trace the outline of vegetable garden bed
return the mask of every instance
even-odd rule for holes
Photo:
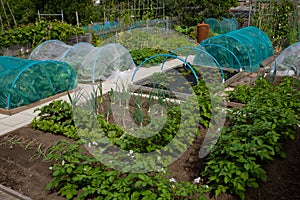
[[[197,81],[203,78],[199,70],[195,69],[195,75],[188,67],[184,66],[177,66],[171,69],[167,69],[166,71],[158,72],[155,73],[150,76],[146,77],[134,82],[130,86],[130,91],[136,91],[140,90],[144,93],[148,93],[155,89],[159,90],[161,93],[165,93],[168,96],[178,97],[176,98],[183,100],[190,96],[192,92],[191,90],[193,86],[197,85]],[[225,85],[229,85],[237,80],[242,78],[244,75],[243,73],[236,70],[228,69],[223,69],[224,76],[225,80]],[[215,82],[218,82],[218,78],[220,81],[221,75],[219,69],[208,67],[202,67],[200,71],[207,73],[207,77],[205,77],[205,81],[209,81],[211,76],[211,78],[216,78]],[[217,75],[215,73],[219,73]]]
[[[83,114],[91,112],[82,104],[78,111],[86,125],[75,127],[72,115],[77,113],[72,112],[71,105],[61,101],[54,101],[47,106],[40,109],[39,116],[32,121],[33,128],[73,138],[77,141],[80,136],[83,143],[61,140],[55,145],[48,148],[34,147],[38,152],[39,158],[46,158],[50,163],[50,171],[52,178],[46,187],[53,194],[57,192],[68,199],[96,199],[96,197],[106,198],[126,196],[130,199],[140,199],[145,196],[149,199],[181,199],[185,197],[193,199],[210,198],[208,191],[213,195],[218,195],[217,199],[236,199],[241,198],[268,199],[270,195],[276,199],[283,197],[280,188],[284,188],[285,193],[291,189],[289,194],[292,199],[298,199],[298,193],[299,179],[294,179],[295,184],[289,183],[290,179],[299,177],[298,165],[300,160],[288,154],[299,157],[300,153],[299,145],[296,145],[299,140],[299,114],[300,106],[299,97],[300,93],[295,91],[294,82],[290,79],[285,79],[278,85],[269,84],[264,78],[258,78],[253,86],[241,86],[232,94],[233,98],[242,100],[245,106],[239,110],[229,109],[225,124],[217,143],[207,157],[201,159],[198,157],[203,139],[206,135],[206,128],[211,117],[212,108],[205,90],[205,85],[199,85],[195,90],[200,109],[198,114],[194,113],[195,105],[186,103],[192,112],[180,109],[177,104],[172,104],[160,98],[151,99],[142,95],[128,97],[128,93],[110,91],[106,96],[100,92],[95,101],[90,101],[91,105],[96,102],[97,114],[97,121],[92,121]],[[102,163],[97,159],[86,152],[101,147],[98,139],[104,134],[110,142],[129,152],[126,157],[130,159],[138,159],[138,153],[145,153],[160,149],[177,135],[181,133],[178,128],[183,125],[183,132],[186,137],[190,135],[192,129],[184,126],[191,123],[192,118],[197,120],[197,130],[198,134],[194,136],[192,144],[179,158],[159,172],[135,173],[120,171]],[[150,115],[148,111],[152,103],[156,105],[162,103],[161,107],[152,107],[153,114],[164,115],[166,122],[159,118],[153,124],[158,125],[163,123],[163,128],[157,131],[149,130],[145,132],[130,128],[130,124],[134,123],[145,127],[151,125]],[[11,135],[3,138],[0,147],[12,152],[19,144],[23,144],[23,150],[30,146],[30,140],[18,140],[21,138]],[[127,133],[133,129],[137,135],[143,133],[149,134],[156,133],[151,137],[141,138]],[[92,128],[95,123],[101,127],[104,132],[95,132]],[[187,112],[189,120],[182,122],[181,113]],[[290,187],[287,187],[272,177],[281,176],[281,181]],[[279,165],[285,157],[289,165]],[[271,193],[262,186],[265,184],[271,187]],[[110,156],[110,149],[104,149],[106,156]],[[128,115],[123,115],[122,109],[128,109]],[[279,167],[275,171],[273,163],[277,163]],[[275,183],[270,182],[264,183],[269,178]],[[84,142],[83,152],[79,152]],[[37,132],[40,135],[50,133]],[[134,119],[130,123],[129,116]],[[47,193],[44,199],[49,198]],[[129,127],[125,132],[124,127]],[[219,195],[225,193],[225,196]]]

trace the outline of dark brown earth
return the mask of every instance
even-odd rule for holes
[[[50,169],[51,163],[43,161],[44,156],[42,152],[64,137],[31,129],[29,126],[26,126],[0,137],[0,184],[4,185],[36,200],[56,200],[65,199],[53,193],[49,193],[45,191],[45,185],[52,179]],[[289,141],[285,143],[284,148],[287,154],[287,159],[278,159],[265,165],[269,177],[267,182],[262,182],[259,189],[249,189],[246,194],[247,199],[290,200],[300,199],[300,195],[299,191],[300,185],[300,136],[298,135],[295,141]],[[198,176],[205,162],[197,157],[202,139],[198,137],[188,150],[176,161],[169,166],[171,176],[178,180],[192,180]],[[237,199],[229,195],[222,195],[216,199]]]
[[[44,156],[42,152],[46,150],[56,142],[63,138],[62,136],[55,135],[31,129],[30,127],[23,127],[5,135],[0,138],[0,184],[1,184],[19,192],[35,200],[55,200],[66,199],[54,194],[50,194],[45,191],[45,185],[51,181],[51,172],[49,169],[51,163],[42,161]]]

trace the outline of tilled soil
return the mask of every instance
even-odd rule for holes
[[[26,126],[0,137],[0,184],[8,187],[36,200],[58,200],[65,199],[56,194],[45,191],[45,185],[52,179],[50,169],[51,163],[43,161],[44,153],[49,147],[65,137],[34,130],[28,126]],[[260,183],[259,189],[249,189],[246,193],[246,199],[257,200],[280,200],[293,200],[300,199],[300,195],[299,191],[300,185],[300,138],[299,133],[295,141],[289,141],[285,143],[284,148],[287,155],[287,159],[278,159],[266,164],[265,167],[268,173],[268,181]],[[169,166],[171,176],[178,180],[192,181],[195,178],[197,178],[204,166],[205,161],[198,158],[198,154],[201,144],[203,138],[200,137],[195,139],[194,143],[190,147],[183,155]],[[238,199],[230,195],[222,195],[215,199],[225,200],[226,199]]]

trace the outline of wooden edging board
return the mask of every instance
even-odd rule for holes
[[[40,105],[54,100],[60,97],[64,96],[68,94],[68,92],[71,93],[75,91],[77,89],[73,89],[73,90],[62,92],[54,95],[47,98],[42,99],[38,101],[31,103],[27,105],[22,106],[17,108],[9,109],[0,108],[0,114],[11,115],[13,115],[23,111]]]
[[[192,94],[176,92],[166,91],[168,90],[159,89],[155,88],[155,91],[159,92],[159,93],[167,95],[174,96],[180,100],[185,100],[187,98],[192,96]],[[151,94],[149,93],[153,92],[154,88],[150,87],[143,86],[131,84],[130,86],[129,84],[129,90],[132,92],[136,92],[134,91],[141,90],[143,93],[147,94]]]
[[[32,200],[32,199],[20,193],[5,186],[1,184],[0,185],[0,191],[4,192],[5,196],[8,196],[3,198],[7,198],[11,199],[12,197],[19,200]]]
[[[240,109],[245,106],[243,105],[245,104],[234,102],[229,102],[231,101],[227,102],[227,107],[235,108]]]

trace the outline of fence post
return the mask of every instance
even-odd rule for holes
[[[169,27],[169,18],[170,17],[166,16],[166,28],[168,31]]]
[[[89,43],[92,43],[93,31],[92,24],[89,24],[88,26],[88,30],[90,34],[90,38]]]

